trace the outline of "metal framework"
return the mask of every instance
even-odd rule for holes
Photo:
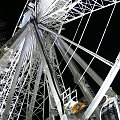
[[[119,4],[120,0],[32,0],[28,0],[22,12],[12,36],[10,40],[1,48],[0,61],[0,120],[35,120],[33,119],[41,120],[53,120],[57,119],[64,120],[94,120],[103,120],[104,110],[107,102],[111,101],[116,108],[118,116],[118,119],[120,119],[120,112],[119,103],[117,95],[110,87],[120,68],[120,55],[119,53],[114,63],[97,54],[115,8],[117,4]],[[83,36],[86,29],[91,16],[93,12],[103,9],[110,6],[113,6],[113,8],[104,31],[98,46],[95,53],[92,51],[80,45]],[[63,25],[78,19],[78,18],[82,18],[86,15],[90,15],[89,16],[78,43],[73,40],[71,40],[61,35]],[[90,66],[94,59],[95,58],[112,68],[110,70],[104,81]],[[69,68],[69,72],[73,77],[72,81],[79,87],[84,96],[79,102],[78,98],[79,98],[76,85],[73,90],[70,86],[67,89],[65,80],[63,74],[67,68]],[[96,95],[87,81],[85,74],[87,73],[100,88]],[[80,49],[93,57],[89,64],[86,63],[77,52],[75,52]],[[61,64],[59,60],[58,60],[61,55],[63,59],[66,66],[61,71]],[[80,67],[79,69],[78,63],[84,71],[82,74]],[[80,24],[79,24],[74,37],[78,31]],[[109,118],[105,117],[104,116],[104,120],[109,120]],[[75,50],[70,46],[75,45]],[[104,97],[107,96],[107,100],[104,101]],[[114,115],[111,112],[111,119]]]

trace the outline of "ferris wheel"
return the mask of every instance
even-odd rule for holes
[[[98,54],[103,39],[108,27],[113,14],[117,5],[119,5],[120,0],[28,0],[22,12],[12,36],[10,40],[1,48],[0,69],[0,119],[3,120],[72,120],[104,120],[109,120],[113,118],[116,120],[120,119],[119,102],[119,98],[116,93],[112,90],[111,85],[120,68],[120,54],[118,54],[114,63],[103,57]],[[94,52],[91,50],[81,45],[86,30],[93,13],[107,8],[112,6],[109,16],[102,34],[101,35],[96,49]],[[100,62],[110,67],[110,68],[104,80],[92,69],[91,65],[96,58]],[[71,36],[65,27],[67,25],[71,25],[76,26],[75,32],[71,26],[73,37],[72,39],[65,37],[63,33],[67,33],[69,37]],[[87,77],[96,83],[99,87],[98,91],[99,92],[95,93],[91,85],[88,81]],[[79,51],[81,51],[91,56],[89,63],[85,61]],[[78,32],[81,27],[83,27],[78,37]],[[86,19],[83,26],[82,25],[84,18]],[[79,96],[81,91],[82,96],[83,97]],[[111,106],[115,106],[113,110]]]

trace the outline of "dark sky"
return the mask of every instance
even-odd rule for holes
[[[120,43],[119,45],[120,37],[120,2],[116,7],[113,15],[106,32],[104,37],[100,48],[98,54],[107,59],[113,62],[115,62],[115,58],[117,57],[118,53],[120,50]],[[81,45],[89,49],[94,52],[95,52],[99,43],[103,33],[108,20],[112,10],[113,6],[107,8],[96,12],[92,14],[91,18],[85,32],[81,42]],[[2,0],[2,1],[0,4],[0,19],[2,19],[6,24],[6,39],[8,40],[11,36],[24,6],[26,2],[26,0]],[[91,65],[91,66],[104,80],[107,75],[110,69],[110,67],[109,67],[98,60],[96,58]],[[62,26],[66,29],[62,31],[62,35],[63,35],[72,40],[73,37],[78,25],[80,19],[77,20]],[[75,86],[76,85],[72,82],[73,76],[67,71],[69,71],[67,67],[63,75],[63,78],[67,87],[71,86],[73,89]],[[120,81],[120,72],[119,72],[112,85],[113,89],[116,93],[120,95],[120,89],[119,91]],[[75,40],[76,44],[80,38],[89,15],[86,15],[83,20],[76,37]],[[89,63],[92,57],[79,49],[78,48],[77,53],[88,63]],[[98,86],[86,73],[85,76],[87,80],[91,86],[95,93],[99,88]],[[62,63],[61,66],[62,70],[64,69],[65,63]],[[80,98],[82,95],[82,93],[79,93],[82,91],[78,91],[78,95],[81,95]],[[75,49],[75,46],[72,46],[73,49]],[[83,69],[79,69],[83,72],[84,72]],[[6,42],[4,41],[3,41],[4,43]]]
[[[113,62],[114,62],[116,57],[117,57],[118,53],[120,50],[120,43],[119,45],[120,33],[120,4],[118,4],[115,9],[114,13],[111,20],[105,35],[99,51],[98,54]],[[98,11],[92,14],[92,15],[87,28],[83,37],[82,42],[81,40],[81,45],[95,52],[102,35],[108,20],[113,7],[114,6]],[[12,34],[18,19],[26,2],[26,0],[6,0],[8,1],[1,0],[4,2],[0,3],[0,15],[3,20],[7,23],[6,26],[6,38],[8,39],[10,38]],[[104,80],[107,74],[110,69],[110,67],[108,67],[102,63],[95,59],[91,65],[96,72],[97,72]],[[63,26],[67,29],[63,31],[62,30],[62,34],[67,37],[71,39],[73,38],[75,30],[76,30],[79,22],[79,20],[78,20]],[[75,42],[78,42],[79,39],[84,27],[87,20],[89,16],[87,14],[84,18],[82,23],[79,29],[79,31],[76,37]],[[86,54],[82,51],[81,50],[77,50],[77,53],[88,63],[90,62],[91,58],[88,54]],[[120,94],[119,87],[120,82],[119,77],[120,74],[119,73],[117,78],[112,85],[115,91],[119,94]],[[93,88],[97,87],[96,86],[94,83]],[[73,49],[76,47],[72,46]]]
[[[120,2],[116,7],[112,16],[111,21],[110,21],[104,36],[99,50],[98,53],[98,54],[114,63],[117,56],[120,50],[120,46],[119,42],[120,36],[120,13]],[[99,11],[94,12],[91,17],[89,22],[82,39],[80,45],[85,46],[83,47],[87,48],[92,51],[95,52],[101,39],[105,28],[111,13],[113,6],[106,8]],[[110,69],[108,66],[96,59],[94,59],[94,60],[91,65],[91,66],[103,79],[104,80],[108,73]],[[79,23],[80,19],[76,21],[74,21],[64,26],[67,29],[61,33],[71,40],[72,40],[73,37]],[[89,15],[86,15],[83,20],[81,25],[80,26],[79,30],[75,39],[76,44],[80,38],[81,35],[85,26],[86,22],[88,19]],[[113,88],[119,95],[120,93],[119,87],[120,83],[120,78],[119,80],[120,72],[115,79],[112,85]],[[88,63],[89,63],[92,57],[79,49],[78,48],[77,53]],[[88,80],[92,87],[95,91],[98,90],[98,86],[93,82],[91,82],[92,80],[88,77],[87,81]],[[76,49],[74,48],[76,47],[72,46],[73,49]]]
[[[1,0],[2,2],[0,4],[0,17],[6,24],[6,36],[8,40],[10,38],[12,34],[16,24],[18,20],[24,6],[27,0]]]

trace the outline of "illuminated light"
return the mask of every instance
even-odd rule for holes
[[[79,102],[81,103],[77,103],[72,107],[71,111],[72,113],[76,113],[81,110],[82,110],[88,106],[84,103]]]

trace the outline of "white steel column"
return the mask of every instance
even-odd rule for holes
[[[63,36],[58,34],[47,28],[40,24],[38,26],[42,29],[51,33],[54,35],[55,35],[64,40],[77,47],[87,53],[96,58],[102,62],[112,67],[113,63],[110,61],[106,59],[95,53],[80,45],[79,45],[71,40]]]
[[[10,106],[12,100],[16,85],[18,77],[19,77],[20,70],[23,63],[24,55],[25,57],[25,52],[28,48],[28,45],[29,39],[26,39],[24,44],[23,47],[20,57],[16,70],[16,71],[13,81],[9,94],[5,109],[5,110],[2,116],[2,120],[7,120],[9,114],[9,110]]]
[[[62,102],[60,99],[59,93],[57,91],[57,87],[56,89],[57,84],[56,83],[53,79],[53,75],[52,77],[50,69],[47,63],[47,61],[45,57],[44,53],[42,49],[41,44],[39,44],[39,48],[41,52],[41,55],[45,64],[44,66],[45,74],[47,77],[50,89],[51,89],[51,92],[53,96],[55,102],[59,115],[61,119],[62,120],[64,120],[63,106],[61,102]],[[36,35],[37,40],[41,42],[42,38],[43,39],[41,35],[40,37],[40,31],[38,31],[38,29],[36,25],[35,24],[35,29],[37,34]]]
[[[102,85],[103,81],[103,80],[90,66],[87,71],[86,71],[96,83],[100,86]],[[87,68],[88,65],[76,52],[73,56],[73,57],[84,70]],[[73,54],[74,50],[70,47],[68,45],[65,41],[59,38],[59,42],[61,42],[66,50],[66,52],[68,52],[71,56]],[[115,96],[116,94],[112,89],[108,89],[108,90],[106,94],[111,96]],[[65,54],[64,56],[66,56]]]
[[[83,120],[88,120],[97,107],[100,102],[107,91],[112,83],[114,79],[120,68],[120,53],[119,53],[116,59],[115,63],[109,72],[106,78],[98,92],[93,100],[87,109],[82,117],[82,119],[80,120],[85,119]]]
[[[79,82],[80,76],[81,78],[81,73],[77,70],[79,70],[77,67],[77,66],[71,58],[71,60],[68,65],[69,68],[71,72],[74,77],[74,82],[78,84],[81,90],[89,104],[90,104],[94,97],[93,93],[94,95],[94,93],[87,82],[84,76]],[[56,44],[64,59],[66,63],[69,61],[69,57],[67,55],[65,56],[64,57],[65,51],[61,45],[60,44],[59,42],[58,44]],[[97,120],[99,119],[99,111],[98,107],[95,111],[95,113]]]
[[[41,60],[41,63],[37,72],[37,78],[36,78],[33,92],[33,97],[32,95],[31,102],[29,108],[28,114],[27,115],[29,116],[26,116],[27,119],[32,120],[32,116],[34,108],[37,95],[38,89],[39,89],[39,85],[41,80],[41,78],[43,67],[43,63]],[[30,116],[31,116],[31,117],[30,118]]]
[[[59,111],[60,118],[62,118],[63,117],[62,108],[61,102],[59,98],[54,85],[53,82],[49,69],[46,63],[45,71],[46,69],[46,74],[48,78],[49,84],[50,87],[55,101],[57,107],[58,113]],[[61,120],[62,120],[63,119],[61,119]]]

